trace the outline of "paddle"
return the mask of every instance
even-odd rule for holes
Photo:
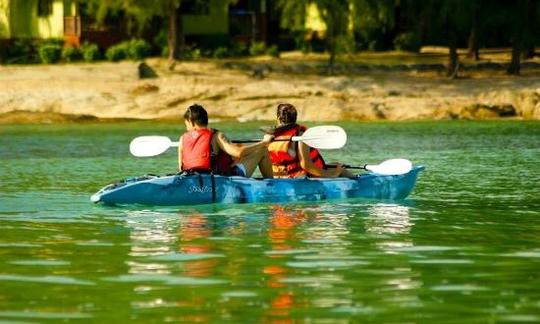
[[[280,139],[274,141],[299,141],[303,142],[309,146],[318,149],[338,149],[344,146],[347,140],[347,136],[344,130],[338,126],[318,126],[307,129],[301,136],[294,136],[289,139]],[[155,156],[163,153],[171,147],[176,147],[180,144],[177,142],[172,142],[167,136],[157,136],[141,136],[132,140],[130,144],[130,151],[132,155],[139,157],[146,157]],[[245,143],[258,142],[261,140],[244,140],[240,141],[232,141],[236,143]]]
[[[373,173],[381,175],[400,175],[408,173],[412,168],[412,163],[408,159],[399,159],[390,159],[383,162],[377,165],[372,165],[356,166],[344,165],[342,166],[348,169],[361,169],[373,172]],[[327,165],[327,167],[336,167],[336,165]]]

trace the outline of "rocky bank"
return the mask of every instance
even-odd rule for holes
[[[261,71],[257,67],[238,69],[232,64],[223,64],[212,61],[179,63],[170,72],[165,61],[154,59],[147,62],[160,77],[148,79],[139,79],[137,62],[27,66],[0,66],[0,123],[35,122],[70,122],[93,121],[97,118],[178,119],[188,105],[196,102],[206,106],[213,118],[234,119],[239,121],[260,120],[274,120],[275,106],[282,101],[297,105],[302,121],[378,120],[491,119],[495,118],[540,119],[540,73],[535,70],[526,72],[522,77],[510,77],[497,70],[472,74],[457,80],[449,80],[439,71],[409,69],[397,71],[382,69],[349,73],[345,69],[338,77],[315,73],[286,73],[267,64]]]

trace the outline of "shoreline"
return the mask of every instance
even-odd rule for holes
[[[300,120],[314,122],[387,120],[391,121],[414,120],[491,119],[540,120],[540,68],[524,68],[524,76],[511,77],[498,70],[484,70],[474,74],[464,69],[462,78],[452,81],[435,71],[382,71],[376,70],[334,75],[315,74],[303,69],[310,64],[317,66],[321,62],[263,58],[247,59],[240,68],[233,66],[225,67],[222,61],[178,62],[172,72],[168,70],[167,61],[160,59],[151,59],[146,62],[159,76],[155,79],[139,79],[137,62],[19,66],[0,66],[0,115],[0,124],[65,123],[112,122],[153,120],[158,121],[178,121],[186,107],[195,102],[204,105],[212,118],[242,122],[275,120],[275,106],[281,102],[290,102],[298,108]],[[279,71],[279,66],[297,70],[293,73]]]

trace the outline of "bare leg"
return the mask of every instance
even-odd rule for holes
[[[257,167],[258,166],[264,178],[273,178],[272,166],[269,158],[267,149],[265,147],[264,149],[258,150],[252,153],[241,158],[239,162],[245,166],[247,174],[247,177],[251,177]]]
[[[264,153],[261,160],[260,160],[258,165],[261,173],[264,178],[273,178],[273,174],[272,163],[269,156],[268,152],[266,149],[262,152]]]
[[[355,176],[352,172],[346,169],[344,169],[342,173],[341,172],[340,177],[345,177],[350,178]]]

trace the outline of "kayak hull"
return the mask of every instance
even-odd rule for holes
[[[220,203],[234,204],[239,203],[266,203],[325,200],[330,199],[339,199],[360,197],[374,199],[387,199],[396,200],[403,199],[411,193],[415,185],[419,172],[425,168],[417,165],[409,173],[402,175],[384,176],[371,173],[359,175],[353,178],[337,178],[333,179],[323,178],[291,179],[258,179],[239,177],[212,176],[207,174],[197,175],[145,176],[132,178],[104,187],[91,197],[92,202],[110,205],[123,204],[133,204],[165,206],[197,205],[201,204]]]

